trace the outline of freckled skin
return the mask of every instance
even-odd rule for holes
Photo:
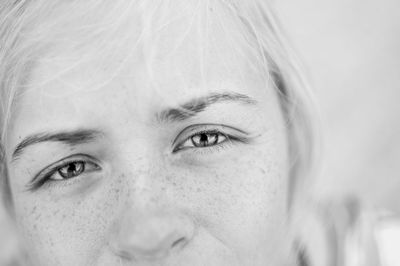
[[[17,162],[8,161],[12,194],[15,204],[16,215],[32,265],[211,265],[289,265],[292,245],[287,224],[288,170],[287,139],[283,117],[276,92],[248,65],[248,61],[235,57],[235,51],[228,49],[227,41],[216,30],[209,32],[214,44],[208,48],[210,54],[219,54],[218,58],[210,57],[207,67],[210,73],[206,78],[207,89],[197,82],[199,71],[187,65],[199,65],[198,58],[190,52],[200,45],[191,34],[176,55],[157,59],[182,71],[184,79],[191,82],[189,87],[176,86],[180,82],[168,72],[168,68],[155,68],[153,77],[143,73],[144,63],[139,55],[127,59],[121,71],[110,80],[107,73],[99,71],[105,63],[117,64],[118,56],[99,61],[93,60],[64,73],[61,77],[29,90],[19,99],[9,132],[10,139],[6,146],[8,157],[20,138],[37,131],[84,128],[99,128],[105,132],[104,137],[92,143],[70,147],[56,143],[45,143],[28,148]],[[248,143],[231,143],[219,149],[188,150],[172,153],[171,141],[186,127],[195,124],[223,124],[249,132]],[[259,103],[254,106],[246,106],[235,103],[221,103],[186,121],[164,124],[155,123],[154,113],[169,106],[168,102],[173,99],[172,104],[178,104],[209,91],[222,93],[228,90],[249,95]],[[33,175],[55,161],[76,153],[89,154],[100,161],[101,170],[67,181],[57,181],[33,191],[25,189]],[[51,63],[38,63],[32,73],[33,85],[57,74]],[[63,59],[81,56],[55,46],[52,51]],[[173,36],[180,36],[182,28],[172,24],[163,31]],[[107,78],[107,84],[93,91],[87,79],[87,73],[91,73],[90,82],[101,83]],[[57,63],[59,68],[67,68],[72,63],[65,60]],[[153,79],[163,86],[161,91],[151,86]],[[68,93],[71,84],[79,86],[79,92]],[[120,27],[121,35],[133,30],[128,27]],[[132,44],[128,43],[120,49],[122,55]],[[86,44],[91,51],[97,49],[96,43]]]

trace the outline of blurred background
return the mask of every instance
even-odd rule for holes
[[[289,33],[290,38],[306,67],[308,75],[315,90],[322,114],[324,130],[325,147],[322,174],[316,185],[315,192],[320,199],[338,201],[349,196],[358,197],[364,206],[400,213],[400,0],[274,0],[283,25]],[[12,232],[4,218],[4,211],[0,209],[0,256],[12,254],[13,247]]]
[[[324,206],[323,214],[336,223],[333,229],[336,233],[335,240],[339,247],[336,251],[337,265],[354,266],[400,266],[400,256],[398,249],[400,245],[400,0],[274,0],[277,10],[293,44],[305,65],[321,109],[323,123],[324,147],[322,173],[315,187],[315,195]],[[318,243],[314,249],[318,258]]]
[[[317,192],[321,197],[340,198],[349,195],[357,195],[367,204],[400,211],[400,0],[274,0],[281,20],[302,60],[308,69],[308,73],[320,104],[324,126],[325,149],[323,173],[317,185]]]

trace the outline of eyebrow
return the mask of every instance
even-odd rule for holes
[[[170,108],[159,113],[157,117],[159,121],[166,122],[164,121],[170,122],[181,121],[187,119],[196,115],[212,105],[217,103],[228,102],[236,102],[241,103],[247,105],[254,105],[258,102],[256,100],[244,94],[235,93],[229,92],[224,93],[211,93],[205,96],[193,99],[181,105],[177,108]]]
[[[17,160],[26,148],[35,144],[46,142],[60,142],[72,146],[91,142],[104,135],[100,131],[94,130],[78,129],[78,130],[67,132],[62,132],[50,133],[46,132],[34,134],[27,137],[18,144],[14,150],[12,154],[12,161]]]

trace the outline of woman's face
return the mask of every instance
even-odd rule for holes
[[[188,21],[181,21],[164,28],[158,43],[153,44],[157,52],[150,71],[145,53],[147,46],[132,48],[134,44],[127,41],[114,53],[110,51],[104,59],[98,42],[85,43],[81,49],[70,51],[61,45],[53,45],[33,67],[29,80],[31,87],[22,91],[17,99],[6,145],[8,170],[16,217],[31,260],[34,265],[282,265],[287,262],[291,248],[287,222],[288,170],[287,140],[285,125],[276,91],[254,68],[249,59],[238,54],[217,26],[210,30],[208,46],[196,38],[196,28],[184,33]],[[139,29],[121,26],[116,36],[135,35]],[[172,54],[173,39],[186,34],[180,45]],[[76,64],[89,53],[98,53],[99,57]],[[79,25],[80,21],[68,21],[71,27]],[[76,36],[63,36],[73,42]],[[206,62],[200,58],[206,53]]]

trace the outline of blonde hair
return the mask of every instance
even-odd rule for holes
[[[309,182],[312,177],[312,170],[315,159],[315,144],[318,139],[315,129],[316,116],[312,94],[301,72],[295,56],[291,50],[271,7],[266,0],[220,0],[178,1],[166,0],[104,1],[90,0],[84,1],[8,0],[3,2],[0,8],[0,126],[1,136],[0,143],[5,144],[8,124],[10,120],[13,105],[21,88],[28,89],[29,74],[33,66],[40,58],[40,53],[55,43],[64,43],[69,50],[81,49],[86,40],[97,38],[97,45],[106,47],[113,39],[112,32],[124,23],[125,14],[115,17],[115,13],[133,8],[141,19],[141,36],[132,36],[142,45],[148,67],[148,75],[152,75],[151,62],[157,52],[153,40],[166,24],[172,23],[173,19],[168,17],[169,12],[178,5],[182,5],[186,2],[196,2],[194,12],[206,12],[206,18],[212,13],[218,17],[223,12],[234,18],[236,33],[226,32],[227,37],[238,33],[242,38],[231,37],[237,42],[231,45],[236,49],[247,48],[246,55],[250,53],[256,59],[254,64],[263,70],[265,77],[274,84],[281,101],[281,105],[286,117],[290,143],[291,169],[291,179],[289,193],[293,199]],[[86,23],[69,30],[78,36],[74,42],[64,39],[62,23],[65,24],[66,18],[73,20],[76,16]],[[7,187],[5,156],[4,148],[0,149],[3,188]],[[88,10],[102,12],[102,22],[93,20]],[[56,12],[62,6],[67,6],[74,11],[64,13]],[[86,60],[79,59],[70,69]],[[203,33],[204,41],[207,41],[207,31]],[[105,38],[104,32],[111,33]],[[201,58],[201,63],[207,59]],[[113,53],[110,48],[109,55]]]

